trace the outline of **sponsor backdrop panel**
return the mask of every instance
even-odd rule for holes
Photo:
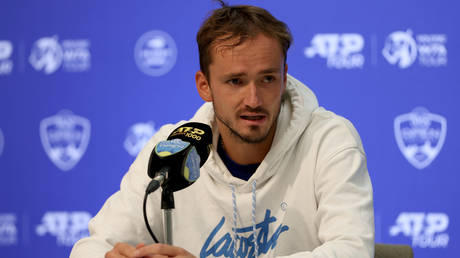
[[[2,257],[67,257],[74,242],[88,234],[87,224],[108,197],[118,189],[121,178],[145,143],[162,125],[191,117],[202,102],[194,87],[194,75],[199,67],[195,35],[205,15],[218,5],[210,1],[82,1],[74,2],[21,0],[0,2],[0,139],[0,251]],[[460,4],[453,1],[320,1],[248,1],[229,2],[255,4],[266,8],[290,26],[295,39],[288,56],[289,72],[310,86],[316,94],[321,105],[351,120],[361,135],[368,158],[368,165],[374,188],[376,219],[376,241],[387,243],[405,243],[413,246],[416,257],[456,257],[460,250],[457,241],[460,235],[458,197],[459,164],[455,162],[460,126],[457,104],[460,95],[458,74],[460,35],[456,26],[460,21],[456,12]]]

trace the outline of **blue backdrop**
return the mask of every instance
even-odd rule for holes
[[[206,14],[218,5],[209,0],[193,1],[88,1],[47,1],[5,0],[0,5],[0,257],[67,257],[73,243],[87,234],[87,221],[99,210],[106,199],[119,188],[121,178],[146,140],[163,124],[189,118],[202,103],[195,89],[194,76],[199,67],[195,35]],[[460,62],[459,3],[455,1],[408,0],[404,1],[327,0],[323,1],[230,1],[230,3],[254,4],[266,8],[291,28],[295,40],[288,54],[289,73],[305,83],[315,92],[321,105],[351,120],[361,135],[367,155],[369,171],[374,187],[377,242],[411,244],[417,257],[455,257],[459,254],[460,220],[458,176],[459,166],[455,161],[455,148],[460,142],[457,134],[460,124],[458,108]]]

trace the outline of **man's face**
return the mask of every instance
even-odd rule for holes
[[[197,74],[197,84],[200,95],[206,101],[212,101],[220,133],[231,135],[233,139],[249,143],[259,143],[274,135],[277,117],[279,113],[282,94],[285,88],[287,68],[284,64],[284,56],[279,43],[276,39],[265,36],[262,32],[252,39],[248,39],[236,47],[227,47],[237,39],[232,39],[228,41],[219,43],[211,48],[212,62],[209,67],[209,85],[207,80],[200,87]]]

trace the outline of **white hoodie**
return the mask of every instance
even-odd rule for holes
[[[289,75],[286,92],[277,123],[277,130],[270,150],[248,182],[232,176],[217,153],[216,144],[219,136],[214,118],[212,103],[205,103],[190,120],[210,124],[213,129],[213,148],[207,161],[200,170],[200,178],[189,187],[174,193],[176,208],[173,215],[173,243],[200,257],[234,257],[234,252],[240,257],[254,257],[254,231],[257,238],[257,255],[271,257],[289,256],[294,257],[342,257],[357,258],[374,257],[374,224],[372,188],[367,170],[366,159],[359,136],[350,122],[318,106],[316,97],[306,86]],[[146,174],[150,154],[156,144],[167,137],[183,121],[175,125],[164,125],[148,143],[138,156],[121,182],[121,189],[109,198],[99,212],[89,223],[90,236],[77,242],[72,251],[70,258],[83,258],[102,257],[118,242],[126,242],[133,245],[153,242],[145,226],[142,213],[143,196],[150,179]],[[162,215],[160,207],[160,189],[149,196],[147,207],[149,220],[153,230],[160,242],[164,241]]]

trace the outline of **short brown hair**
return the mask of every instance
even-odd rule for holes
[[[292,41],[292,37],[288,27],[284,22],[278,20],[274,17],[266,10],[259,7],[246,5],[228,6],[223,1],[219,1],[222,7],[213,11],[209,17],[202,24],[197,34],[197,40],[199,52],[200,68],[204,75],[209,79],[209,66],[212,61],[211,56],[210,49],[213,43],[225,41],[236,37],[238,41],[229,47],[234,47],[243,43],[246,39],[255,37],[260,32],[278,40],[281,46],[285,63],[287,56],[287,51]]]

